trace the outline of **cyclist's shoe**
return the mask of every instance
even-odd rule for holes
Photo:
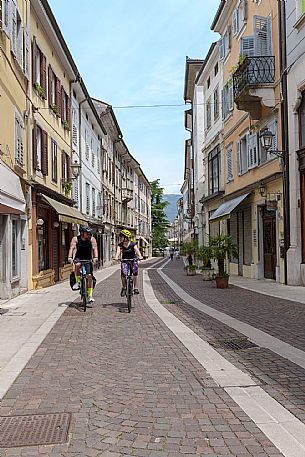
[[[133,293],[134,291],[134,295],[138,295],[139,294],[139,290],[138,289],[134,289]]]
[[[126,295],[126,288],[122,288],[121,291],[121,295],[120,293],[121,297],[127,296]]]
[[[73,285],[72,290],[76,291],[79,290],[80,290],[80,284],[81,283],[77,282]]]
[[[92,307],[92,305],[95,301],[96,300],[92,297],[90,298],[89,298],[88,302],[87,307]]]

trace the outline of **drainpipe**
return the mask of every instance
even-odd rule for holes
[[[87,97],[80,102],[79,103],[79,159],[81,167],[79,178],[79,182],[80,200],[80,212],[82,212],[83,208],[83,185],[82,166],[82,145],[81,136],[82,120],[81,122],[82,116],[82,112],[81,108],[83,103],[87,102]]]
[[[285,284],[288,283],[287,258],[287,253],[290,246],[290,201],[289,192],[290,188],[289,175],[289,154],[288,113],[288,100],[287,77],[287,61],[286,38],[286,7],[285,0],[278,0],[279,42],[280,71],[281,89],[282,100],[281,103],[281,115],[282,137],[283,163],[283,177],[284,223],[284,262]]]

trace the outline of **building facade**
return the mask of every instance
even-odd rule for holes
[[[290,161],[289,166],[290,173],[289,175],[290,181],[290,246],[287,258],[288,284],[295,285],[305,285],[305,174],[305,56],[305,3],[297,0],[287,0],[286,5],[287,52],[288,108],[289,152]]]
[[[220,35],[219,47],[223,70],[222,112],[223,124],[224,162],[224,191],[223,202],[215,213],[209,217],[210,223],[219,222],[221,232],[231,234],[238,248],[238,257],[230,262],[230,272],[252,278],[270,278],[281,282],[285,281],[284,250],[283,169],[277,155],[262,148],[261,133],[266,130],[273,132],[273,140],[272,151],[282,150],[281,137],[281,110],[278,5],[277,1],[248,2],[242,1],[221,2],[211,28]]]

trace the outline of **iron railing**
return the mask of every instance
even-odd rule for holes
[[[233,76],[233,82],[234,98],[239,97],[243,91],[249,87],[265,84],[274,83],[275,73],[275,56],[264,56],[262,57],[246,57],[245,61],[241,64]]]

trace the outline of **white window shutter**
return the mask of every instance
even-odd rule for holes
[[[11,23],[11,0],[2,0],[2,29],[7,36],[10,37]]]
[[[247,56],[251,57],[255,55],[255,47],[254,43],[255,41],[254,36],[248,36],[246,37],[241,37],[241,42],[240,40],[241,46],[241,54]]]
[[[17,7],[16,0],[11,0],[11,31],[10,35],[11,43],[11,51],[16,58],[17,56]]]
[[[24,51],[24,55],[23,62],[24,72],[27,79],[28,80],[30,80],[30,48],[31,44],[30,39],[30,32],[28,27],[26,26],[24,30],[24,48],[23,46]]]
[[[20,67],[23,71],[23,44],[24,40],[23,33],[23,29],[20,23],[18,24],[20,24],[18,28],[17,29],[17,44],[16,57]],[[20,14],[17,8],[17,11],[18,21],[21,20]]]
[[[228,103],[229,111],[233,111],[234,107],[234,97],[233,86],[233,82],[231,82],[228,88]]]
[[[271,150],[273,151],[277,151],[278,149],[278,123],[277,119],[274,119],[268,126],[268,128],[274,136],[272,140],[272,145]],[[275,155],[269,152],[267,158],[270,159],[275,157]]]
[[[238,175],[241,175],[242,171],[241,154],[241,142],[239,141],[237,141],[236,144],[237,161],[238,173]]]
[[[220,59],[223,59],[224,57],[224,42],[223,38],[220,38],[218,42],[219,54]]]
[[[254,44],[255,52],[255,56],[272,56],[272,45],[271,22],[271,17],[266,17],[254,16],[253,20],[254,22],[254,35],[255,39]]]
[[[241,26],[247,19],[247,1],[245,0],[240,0],[240,12]]]
[[[248,168],[252,168],[257,166],[258,164],[258,138],[257,134],[249,134],[248,139]]]
[[[238,32],[238,9],[236,9],[233,11],[232,18],[232,33],[234,37]]]
[[[233,161],[232,146],[228,146],[226,151],[227,165],[227,181],[232,181],[233,179]]]

